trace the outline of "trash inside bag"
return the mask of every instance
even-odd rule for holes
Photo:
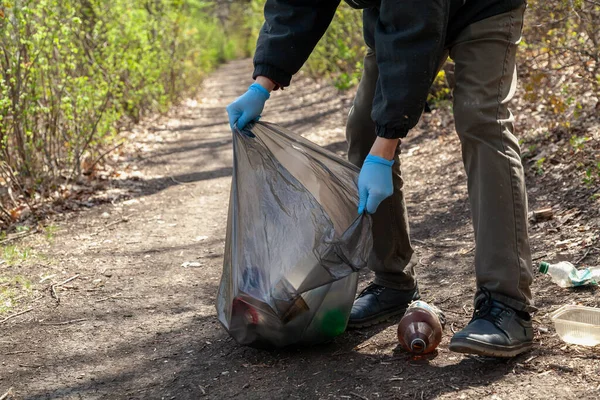
[[[234,163],[229,208],[223,270],[217,301],[218,318],[230,335],[240,344],[279,347],[297,343],[314,343],[326,341],[340,334],[345,330],[356,290],[359,269],[365,267],[372,244],[370,216],[357,214],[358,195],[357,188],[358,169],[334,154],[299,136],[273,124],[257,123],[250,128],[233,134]]]

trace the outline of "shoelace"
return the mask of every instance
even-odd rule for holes
[[[493,322],[496,319],[497,315],[489,315],[493,308],[495,308],[491,294],[491,293],[485,286],[480,288],[481,293],[485,295],[485,299],[480,302],[477,306],[473,313],[472,320],[480,319],[485,318]]]
[[[375,296],[379,296],[385,289],[385,287],[376,284],[370,283],[366,288],[361,291],[358,297],[361,297],[367,294],[374,294]]]
[[[485,295],[484,299],[478,303],[472,317],[472,321],[479,319],[486,319],[495,324],[499,323],[502,319],[504,315],[509,314],[514,311],[518,317],[525,320],[529,320],[530,318],[529,314],[525,312],[520,312],[509,307],[499,302],[495,302],[492,298],[491,293],[487,288],[480,288],[481,293]]]

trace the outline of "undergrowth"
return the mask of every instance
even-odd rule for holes
[[[20,219],[24,206],[32,213],[35,205],[61,184],[67,184],[88,173],[117,141],[119,128],[125,121],[136,122],[146,113],[165,111],[183,96],[195,90],[202,79],[219,63],[245,55],[247,36],[230,27],[228,22],[218,18],[215,3],[201,0],[9,0],[0,2],[0,225],[6,225]]]

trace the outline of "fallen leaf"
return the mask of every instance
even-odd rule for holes
[[[27,205],[21,205],[19,206],[14,208],[10,210],[9,211],[10,214],[13,221],[17,221],[21,219],[22,218],[24,218],[30,214],[30,211]]]

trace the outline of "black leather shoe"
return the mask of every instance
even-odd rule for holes
[[[361,328],[371,326],[383,322],[396,315],[403,314],[407,308],[409,303],[420,298],[418,286],[413,289],[407,290],[396,290],[372,283],[363,290],[358,296],[353,305],[348,324],[348,328]]]
[[[493,357],[513,357],[532,348],[533,332],[531,318],[527,312],[519,312],[491,298],[489,291],[484,291],[486,298],[477,304],[472,319],[464,329],[456,333],[450,342],[449,349],[455,352],[474,354]]]

